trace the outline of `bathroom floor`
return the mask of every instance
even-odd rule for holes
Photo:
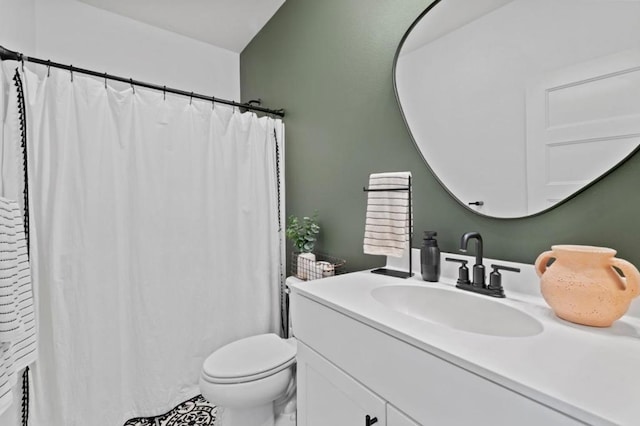
[[[217,408],[213,406],[200,395],[199,395],[182,403],[166,414],[157,417],[135,418],[127,421],[124,426],[213,426],[216,416]]]

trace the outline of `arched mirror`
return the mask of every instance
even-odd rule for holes
[[[396,94],[411,134],[426,163],[449,192],[461,203],[482,215],[501,218],[525,217],[547,210],[571,197],[605,175],[636,152],[640,143],[640,0],[437,0],[414,23],[405,36],[396,55],[395,72]]]

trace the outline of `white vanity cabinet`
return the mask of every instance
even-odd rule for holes
[[[298,340],[298,426],[366,426],[366,415],[377,418],[376,426],[415,426],[419,425],[456,426],[469,424],[499,426],[571,426],[585,424],[462,368],[393,336],[390,330],[379,329],[365,323],[364,318],[347,316],[329,301],[316,301],[293,291],[291,308],[295,334]]]

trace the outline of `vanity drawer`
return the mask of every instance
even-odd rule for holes
[[[440,426],[470,424],[485,425],[552,426],[579,425],[583,423],[516,393],[356,320],[294,292],[292,300],[292,314],[294,331],[297,338],[375,393],[423,425],[436,425]]]

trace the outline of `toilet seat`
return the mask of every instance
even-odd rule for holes
[[[250,382],[274,375],[295,363],[296,348],[294,344],[289,343],[273,333],[269,333],[250,337],[236,341],[222,347],[209,356],[204,362],[201,379],[207,382],[215,384],[233,384]]]

